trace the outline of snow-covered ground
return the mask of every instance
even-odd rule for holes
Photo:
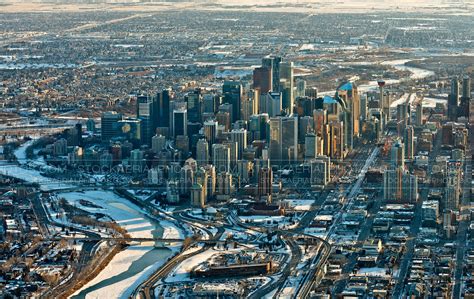
[[[72,298],[106,298],[128,298],[136,287],[145,280],[167,261],[167,257],[171,255],[171,251],[165,250],[152,257],[153,262],[143,260],[145,253],[155,251],[161,249],[154,249],[153,245],[145,245],[133,245],[115,255],[112,261],[97,276],[74,294]],[[128,275],[127,272],[129,272],[134,275]],[[106,286],[99,287],[104,284]]]
[[[434,108],[438,103],[446,105],[447,103],[447,99],[443,99],[435,98],[425,97],[424,99],[423,97],[422,106],[425,107],[429,107]]]
[[[103,271],[96,277],[75,293],[75,298],[128,298],[135,288],[161,266],[173,253],[179,250],[178,245],[167,248],[155,248],[153,241],[130,246],[116,255]],[[57,196],[64,198],[70,203],[82,209],[92,213],[102,213],[114,220],[134,238],[145,238],[162,237],[164,231],[167,238],[183,238],[182,232],[172,222],[163,220],[159,223],[150,219],[142,209],[111,191],[101,190],[92,190],[81,192],[62,192]],[[0,173],[30,182],[39,183],[41,190],[48,191],[78,187],[71,183],[66,183],[41,175],[40,171],[15,165],[0,164]],[[15,153],[18,159],[26,164],[32,161],[26,159],[26,148],[30,145],[25,142]],[[81,199],[91,202],[99,207],[84,206],[80,204]]]
[[[389,65],[400,71],[407,71],[411,72],[410,79],[421,79],[432,76],[436,73],[432,71],[419,68],[406,66],[405,63],[406,63],[412,60],[409,59],[402,59],[398,60],[395,60],[383,62],[380,64],[385,65]]]
[[[409,96],[410,95],[406,93],[404,94],[398,99],[394,101],[390,104],[390,108],[397,108],[398,105],[406,103]]]
[[[118,223],[121,227],[125,228],[132,237],[141,238],[152,238],[153,236],[152,231],[157,228],[144,216],[145,212],[135,205],[111,191],[99,190],[90,190],[92,191],[58,193],[59,198],[63,197],[70,203],[86,211],[93,213],[102,213],[108,215]],[[95,205],[102,207],[100,208],[91,207],[81,205],[80,201],[81,199],[91,202]]]
[[[75,294],[85,295],[86,298],[127,298],[138,284],[142,282],[165,262],[167,258],[171,255],[171,251],[167,249],[155,249],[152,242],[148,242],[127,247],[126,249],[116,255],[102,272],[98,276],[83,287]],[[119,196],[111,191],[97,190],[92,191],[59,193],[57,197],[63,197],[69,202],[84,210],[94,213],[102,213],[107,215],[113,219],[133,237],[138,238],[148,238],[157,237],[162,235],[161,229],[157,223],[150,220],[140,208]],[[164,231],[169,234],[164,237],[169,238],[180,238],[181,234],[178,228],[169,221],[162,221],[160,224],[165,226]],[[102,208],[84,206],[79,203],[81,199],[89,201]],[[156,260],[146,256],[157,256],[162,258]],[[108,284],[102,281],[112,282]],[[177,246],[172,249],[177,250]]]
[[[47,191],[65,189],[73,188],[75,186],[70,183],[58,180],[43,176],[42,176],[40,172],[36,170],[24,168],[16,165],[0,165],[0,174],[13,177],[31,183],[39,183],[41,191]]]
[[[162,220],[161,219],[160,224],[163,228],[163,238],[172,239],[184,239],[185,237],[183,233],[175,224],[170,221],[166,220]]]
[[[14,155],[15,155],[19,163],[22,164],[26,161],[27,157],[26,156],[26,149],[35,142],[35,139],[33,139],[26,142],[20,146],[14,151]]]
[[[293,210],[302,211],[307,211],[311,209],[311,206],[314,202],[314,200],[303,200],[289,199],[284,201],[287,202],[291,205],[289,206],[295,209]]]
[[[391,85],[400,83],[400,81],[409,79],[416,80],[422,79],[434,75],[435,73],[429,70],[424,69],[420,68],[406,66],[405,63],[411,61],[407,59],[398,59],[395,60],[380,62],[381,65],[388,65],[398,70],[403,71],[407,71],[411,72],[410,76],[405,78],[397,79],[389,79],[385,80],[386,85]],[[378,89],[378,83],[376,79],[365,84],[361,84],[357,86],[358,92],[365,92]],[[323,96],[326,95],[334,95],[334,91],[322,91],[317,94]],[[376,64],[379,62],[371,62],[365,64]]]
[[[165,282],[175,282],[192,281],[189,274],[195,267],[208,260],[213,256],[217,254],[227,254],[232,253],[236,254],[241,252],[241,248],[230,249],[224,250],[217,250],[216,248],[212,248],[200,253],[195,255],[187,259],[176,267],[165,280]]]

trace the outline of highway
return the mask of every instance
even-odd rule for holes
[[[119,194],[124,196],[136,204],[142,207],[153,215],[160,215],[171,218],[177,222],[183,228],[180,223],[185,223],[197,230],[203,230],[209,236],[208,240],[203,240],[196,238],[192,238],[191,243],[186,247],[183,246],[182,250],[156,271],[133,291],[130,298],[136,298],[140,294],[146,298],[155,298],[154,293],[154,286],[159,280],[166,277],[175,267],[188,258],[212,248],[220,239],[225,230],[221,227],[219,227],[217,232],[214,236],[211,231],[204,227],[198,226],[194,223],[188,220],[172,214],[173,213],[166,213],[159,210],[152,204],[148,201],[140,199],[123,190],[117,190]],[[185,253],[186,249],[198,243],[204,243],[204,246],[200,249],[191,253]]]
[[[51,289],[42,296],[46,298],[55,295],[59,296],[64,292],[73,287],[83,276],[83,271],[87,269],[87,267],[94,256],[93,252],[100,239],[100,235],[90,231],[78,228],[51,221],[41,201],[39,193],[37,193],[32,196],[31,200],[32,207],[40,225],[47,227],[49,225],[67,229],[82,233],[93,240],[83,239],[83,246],[78,261],[75,266],[74,272],[72,277],[62,284],[58,285],[58,287]]]

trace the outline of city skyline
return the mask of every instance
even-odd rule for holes
[[[472,165],[474,134],[474,62],[472,1],[260,1],[78,1],[1,1],[0,24],[0,179],[0,298],[471,298],[474,293],[474,219]]]

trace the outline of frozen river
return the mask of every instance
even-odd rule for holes
[[[136,287],[147,278],[162,265],[163,265],[177,247],[166,248],[158,247],[151,241],[129,246],[115,256],[109,264],[92,280],[74,294],[71,298],[128,298]],[[107,215],[114,220],[121,226],[133,237],[140,238],[160,238],[164,236],[168,238],[178,238],[182,237],[181,233],[175,225],[168,221],[157,221],[147,216],[145,212],[137,206],[113,192],[108,190],[92,190],[80,192],[59,192],[57,197],[64,198],[72,204],[92,213],[101,213]],[[0,174],[7,175],[30,182],[37,182],[42,190],[56,190],[75,186],[71,183],[67,184],[41,175],[40,171],[29,169],[16,165],[0,164]],[[15,152],[20,161],[24,161],[26,147],[31,144],[27,142]],[[79,201],[84,200],[94,203],[97,207],[83,206]]]

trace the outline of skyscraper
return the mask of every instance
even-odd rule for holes
[[[269,115],[265,113],[261,113],[263,114],[253,115],[251,116],[249,124],[249,129],[252,141],[257,140],[266,140],[267,138],[267,124],[269,119]]]
[[[272,70],[272,91],[279,91],[280,81],[280,63],[282,62],[282,58],[277,56],[268,56],[262,59],[262,66]]]
[[[354,83],[348,82],[341,85],[338,89],[338,96],[343,100],[340,103],[342,107],[342,113],[344,124],[344,149],[349,150],[353,148],[353,143],[354,137],[359,137],[360,129],[360,100],[357,87]]]
[[[202,121],[201,118],[202,114],[203,98],[200,89],[197,89],[192,92],[188,93],[185,97],[185,99],[187,103],[188,119],[190,122],[194,122],[199,123]]]
[[[165,148],[166,144],[166,137],[161,135],[156,135],[152,137],[152,148],[153,152],[157,153]]]
[[[260,103],[260,108],[259,110],[263,113],[267,113],[270,117],[274,117],[280,115],[281,115],[282,107],[282,94],[278,92],[272,92],[266,94],[262,96]]]
[[[272,193],[273,175],[271,167],[260,167],[258,171],[258,188],[257,193],[259,197],[270,196],[271,196]]]
[[[235,129],[231,131],[231,141],[236,142],[237,144],[237,157],[238,159],[242,159],[243,152],[247,147],[247,130],[245,129]]]
[[[296,82],[296,93],[295,98],[298,97],[303,97],[305,96],[306,86],[306,81],[302,79],[297,79]]]
[[[423,108],[422,103],[420,100],[416,105],[416,112],[415,125],[418,126],[422,126],[423,122]]]
[[[192,185],[190,192],[191,196],[190,200],[193,207],[200,208],[204,208],[205,206],[205,195],[203,187],[201,184],[196,183]]]
[[[163,89],[162,91],[157,93],[154,103],[156,114],[155,123],[156,121],[156,127],[169,128],[170,126],[170,90],[168,89]]]
[[[459,201],[461,193],[461,174],[462,164],[459,162],[448,162],[447,169],[445,192],[443,204],[443,209],[448,210],[457,210],[459,207]]]
[[[282,94],[282,110],[286,111],[288,115],[293,113],[294,101],[294,89],[293,62],[282,62],[280,65],[280,89],[279,89]]]
[[[253,88],[256,89],[260,90],[260,93],[263,94],[267,93],[272,90],[272,70],[271,68],[263,67],[258,67],[260,68],[255,68],[253,72]]]
[[[220,144],[213,144],[212,147],[213,165],[215,166],[216,172],[217,173],[226,172],[230,171],[231,167],[231,149],[228,145]]]
[[[236,81],[225,81],[223,86],[223,90],[224,102],[232,105],[232,122],[241,119],[241,110],[243,94],[243,88],[241,83]]]
[[[311,186],[317,188],[323,188],[329,183],[330,179],[330,158],[325,156],[319,156],[316,158],[310,159],[309,161],[311,169]]]
[[[396,141],[392,146],[390,152],[390,164],[394,167],[404,167],[405,152],[403,143],[399,141]]]
[[[469,113],[470,107],[469,109],[471,97],[471,81],[469,76],[465,75],[462,80],[462,95],[460,101],[459,113],[457,114],[460,116],[468,118],[469,117]]]
[[[172,132],[173,137],[175,137],[175,139],[177,135],[187,136],[187,110],[181,109],[179,110],[173,110]]]
[[[282,164],[296,161],[298,152],[298,121],[297,117],[276,117],[274,118],[270,118],[269,147],[270,161],[271,159],[272,164]]]
[[[139,95],[137,98],[137,118],[141,120],[141,140],[143,144],[150,144],[152,136],[154,136],[155,132],[155,118],[156,120],[154,102],[152,97],[147,95]]]
[[[198,140],[196,148],[196,159],[199,166],[203,166],[209,163],[209,145],[207,140],[205,139],[201,139],[199,140]]]
[[[454,121],[458,120],[457,119],[458,110],[459,102],[459,82],[457,78],[453,78],[451,81],[451,91],[448,97],[448,119]]]
[[[314,133],[310,132],[311,133],[307,133],[305,137],[305,159],[312,159],[316,157],[317,155],[317,146],[318,148],[317,141],[317,137]]]
[[[114,112],[104,112],[101,117],[101,136],[103,141],[108,141],[112,138],[117,136],[120,132],[118,126],[118,122],[123,119],[122,118],[122,114],[121,114]]]
[[[209,143],[211,146],[216,143],[217,135],[217,130],[218,122],[214,120],[209,120],[204,122],[203,132],[206,139]]]
[[[405,130],[404,141],[405,154],[405,158],[409,160],[413,160],[414,156],[414,130],[413,126],[409,125],[407,125]]]
[[[470,98],[471,96],[471,80],[468,74],[463,77],[462,84],[462,97],[466,98]]]

